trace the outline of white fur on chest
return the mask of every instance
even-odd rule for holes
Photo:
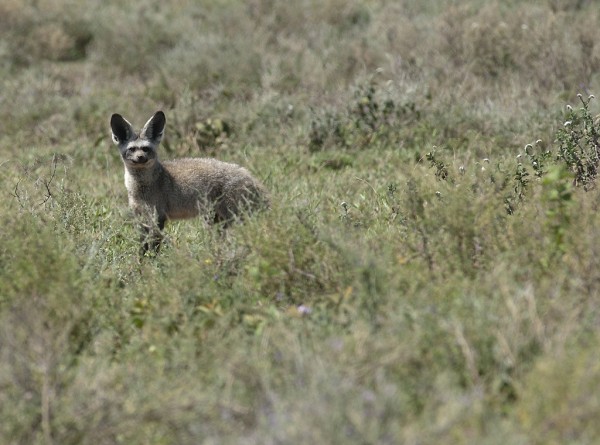
[[[124,178],[125,185],[128,192],[130,195],[132,191],[135,187],[135,179],[127,169],[125,169]]]
[[[124,179],[125,185],[128,192],[129,201],[130,205],[149,204],[153,199],[151,198],[156,198],[157,191],[156,176],[150,172],[131,172],[129,169],[125,168]]]

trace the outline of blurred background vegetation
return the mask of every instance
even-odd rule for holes
[[[0,394],[0,444],[215,444],[219,443],[594,444],[600,436],[600,329],[598,247],[598,104],[591,94],[600,92],[600,12],[593,0],[483,1],[352,0],[144,1],[3,0],[0,6]],[[166,228],[167,246],[157,258],[137,258],[136,233],[128,212],[119,153],[110,142],[108,121],[112,112],[122,113],[138,128],[159,108],[168,116],[161,157],[210,156],[246,165],[269,188],[274,208],[221,236],[196,221],[175,222]]]

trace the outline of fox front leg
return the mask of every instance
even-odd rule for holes
[[[150,224],[140,224],[140,233],[141,231],[140,241],[141,245],[140,250],[140,256],[145,256],[150,251],[158,255],[163,238],[162,231],[165,225],[166,217],[162,216],[163,217],[158,217],[157,221]]]

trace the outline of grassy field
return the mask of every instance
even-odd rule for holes
[[[535,1],[304,0],[138,1],[3,0],[0,9],[0,444],[523,444],[597,444],[600,436],[600,245],[598,237],[600,193],[596,184],[599,100],[589,96],[600,91],[600,13],[594,1],[541,0]],[[168,123],[160,157],[209,156],[242,164],[262,180],[271,193],[272,209],[230,230],[225,238],[196,220],[168,223],[165,246],[157,257],[139,258],[137,233],[128,209],[120,156],[110,139],[109,115],[120,112],[139,128],[158,108],[165,111]]]

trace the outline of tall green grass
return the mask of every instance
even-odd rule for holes
[[[0,167],[0,444],[390,443],[594,444],[599,434],[598,319],[599,272],[597,163],[598,102],[588,95],[599,90],[598,14],[592,2],[345,2],[341,1],[163,2],[90,2],[10,0],[0,8]],[[271,190],[272,209],[221,234],[195,220],[167,224],[165,247],[156,258],[138,258],[137,234],[128,211],[120,156],[110,142],[108,120],[111,112],[125,113],[139,127],[157,108],[166,111],[167,126],[161,157],[212,156],[246,165]]]

